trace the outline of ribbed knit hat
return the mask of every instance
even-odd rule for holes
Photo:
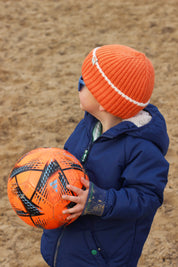
[[[154,69],[152,64],[148,58],[144,54],[126,46],[120,45],[106,45],[104,46],[95,48],[86,57],[82,66],[82,75],[86,86],[98,102],[110,113],[123,119],[126,119],[132,117],[149,104],[154,85]]]

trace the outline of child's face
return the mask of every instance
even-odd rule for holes
[[[99,104],[92,94],[91,93],[87,88],[86,86],[83,86],[81,90],[79,91],[80,107],[82,110],[86,111],[95,116],[96,113],[99,109]]]

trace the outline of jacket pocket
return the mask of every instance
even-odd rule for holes
[[[107,266],[127,266],[129,260],[129,256],[132,250],[134,240],[135,236],[135,224],[129,223],[125,224],[122,222],[118,222],[118,226],[94,232],[95,239],[98,246],[101,244],[102,248],[101,249],[102,254],[105,259],[107,259]]]
[[[97,266],[101,266],[103,267],[107,266],[107,258],[105,256],[105,252],[102,247],[101,245],[96,238],[95,234],[93,232],[89,231],[85,231],[85,236],[86,242],[90,251],[90,253],[98,264]]]

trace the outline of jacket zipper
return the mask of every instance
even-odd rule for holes
[[[88,145],[87,149],[85,149],[84,153],[81,159],[81,162],[84,164],[86,161],[88,157],[88,155],[91,149],[93,144],[98,138],[99,137],[101,136],[102,132],[102,126],[100,121],[98,121],[95,125],[92,132],[92,138]]]
[[[98,121],[95,125],[92,132],[92,139],[89,143],[88,147],[87,148],[84,152],[83,157],[82,155],[81,161],[84,165],[88,157],[88,155],[91,149],[93,144],[100,135],[101,135],[102,131],[102,127],[101,122]],[[55,251],[54,257],[53,266],[56,267],[56,265],[58,253],[59,248],[61,240],[63,236],[65,228],[65,225],[63,231],[61,234],[58,239]]]
[[[84,153],[81,159],[81,162],[84,164],[86,161],[88,157],[90,151],[92,147],[93,143],[91,140],[87,148],[88,149],[85,149]]]
[[[56,267],[56,265],[58,253],[59,248],[60,244],[62,238],[64,233],[65,227],[64,227],[62,232],[58,239],[55,251],[53,263],[53,267]]]

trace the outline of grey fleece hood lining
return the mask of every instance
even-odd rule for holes
[[[151,121],[152,117],[149,113],[143,110],[141,110],[138,114],[133,117],[132,117],[128,119],[122,120],[125,121],[129,121],[136,125],[138,128],[143,126],[147,124]]]

